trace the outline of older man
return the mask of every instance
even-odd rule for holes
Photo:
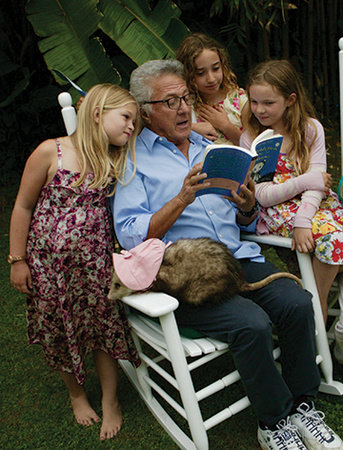
[[[115,231],[121,245],[129,249],[152,237],[170,241],[186,238],[208,237],[225,243],[241,264],[249,282],[263,278],[276,270],[272,264],[265,262],[258,244],[240,241],[240,228],[253,231],[257,215],[252,181],[231,199],[212,194],[195,197],[195,193],[207,185],[198,183],[205,176],[200,173],[204,151],[209,142],[198,134],[191,132],[191,108],[195,101],[195,95],[189,92],[183,78],[182,65],[176,61],[156,61],[146,62],[133,72],[131,78],[131,91],[141,106],[141,115],[145,125],[136,143],[136,172],[129,184],[118,184],[114,202]],[[176,312],[178,323],[229,343],[235,363],[259,420],[258,439],[263,449],[343,449],[342,441],[323,421],[315,409],[312,399],[317,395],[320,378],[315,359],[314,325],[311,295],[292,281],[283,278],[244,297],[238,295],[224,300],[222,304],[214,307],[205,306],[196,308],[182,304]],[[273,359],[272,324],[277,328],[282,355],[282,376],[277,370]],[[134,162],[129,162],[126,179],[130,178],[134,170]]]

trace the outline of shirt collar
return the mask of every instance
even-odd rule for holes
[[[160,136],[155,133],[151,130],[149,128],[145,127],[141,132],[139,136],[139,137],[143,142],[149,151],[152,151],[153,145],[154,147],[155,142],[160,140]],[[189,138],[190,143],[194,145],[206,146],[213,143],[199,134],[192,131],[191,132]],[[164,139],[166,138],[161,138]],[[165,141],[168,142],[170,141]]]

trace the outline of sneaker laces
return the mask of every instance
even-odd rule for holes
[[[287,419],[281,419],[277,425],[277,429],[272,432],[274,438],[277,445],[280,446],[280,450],[299,449],[299,437],[297,433],[297,427],[290,422],[290,418],[288,416]]]
[[[302,421],[305,421],[305,425],[312,434],[318,439],[320,439],[320,442],[329,441],[333,438],[333,434],[331,429],[325,424],[324,420],[325,416],[324,412],[316,410],[313,406],[311,407],[306,403],[302,403],[298,406],[297,411],[302,414],[303,418]]]

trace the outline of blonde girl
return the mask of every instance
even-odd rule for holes
[[[243,89],[239,88],[236,77],[231,69],[226,51],[217,41],[210,37],[200,33],[193,33],[185,38],[177,51],[176,58],[183,63],[188,90],[197,94],[197,102],[194,109],[192,129],[217,143],[230,143],[238,145],[245,119],[247,98]]]
[[[300,78],[292,65],[287,60],[272,60],[260,64],[251,71],[247,85],[249,100],[249,116],[247,130],[241,135],[241,146],[250,148],[251,141],[263,130],[270,128],[284,137],[274,181],[256,184],[256,198],[262,207],[257,230],[258,234],[271,233],[292,238],[292,248],[304,252],[313,252],[313,268],[321,303],[324,321],[327,320],[327,300],[329,291],[333,281],[343,268],[343,209],[335,193],[329,189],[332,183],[331,176],[326,173],[326,160],[325,137],[323,127],[315,117],[313,107],[307,98]],[[335,327],[336,341],[335,354],[338,360],[343,363],[343,305],[341,305],[341,316]],[[340,279],[341,291],[343,284]]]
[[[77,131],[72,135],[44,141],[33,152],[26,163],[10,223],[10,245],[11,283],[19,291],[27,294],[28,343],[40,343],[43,348],[47,364],[60,373],[69,393],[75,418],[79,424],[88,426],[101,420],[88,401],[83,385],[86,379],[85,360],[89,352],[93,354],[102,389],[102,421],[100,433],[100,440],[113,438],[121,428],[122,418],[117,396],[117,359],[128,359],[137,365],[139,361],[136,350],[130,336],[124,312],[121,305],[106,299],[111,279],[111,261],[114,247],[110,217],[108,210],[108,197],[113,189],[114,179],[121,181],[129,151],[134,158],[134,145],[137,133],[135,125],[138,108],[135,99],[123,88],[109,84],[95,85],[88,93],[79,110]]]

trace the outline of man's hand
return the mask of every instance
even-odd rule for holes
[[[255,197],[255,184],[253,180],[249,176],[248,185],[241,185],[240,193],[238,194],[232,191],[232,197],[225,197],[236,205],[240,211],[247,212],[251,211],[254,207],[256,202]]]
[[[180,192],[177,197],[181,200],[183,204],[188,205],[194,201],[196,192],[202,189],[206,188],[210,186],[210,182],[205,182],[199,185],[199,181],[207,177],[207,173],[200,173],[202,167],[202,163],[198,163],[193,167],[185,178]]]
[[[292,244],[292,250],[293,250],[297,249],[299,252],[304,253],[308,253],[313,251],[315,247],[315,243],[313,238],[312,231],[310,228],[306,228],[296,227],[293,229]]]

